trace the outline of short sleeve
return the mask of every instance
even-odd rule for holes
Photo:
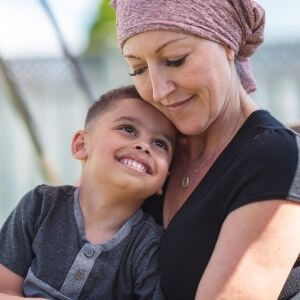
[[[136,224],[133,230],[134,242],[132,246],[133,251],[131,261],[132,271],[131,271],[134,288],[134,294],[138,300],[162,300],[164,299],[160,284],[159,255],[160,243],[163,231],[162,227],[157,225],[151,216],[144,214],[144,220]]]
[[[135,294],[139,300],[143,299],[144,300],[164,300],[163,295],[161,289],[159,277],[159,250],[160,240],[155,238],[146,242],[137,252],[138,254],[136,259],[135,259],[133,271],[134,277],[134,290]]]
[[[257,136],[246,144],[237,159],[239,167],[235,174],[233,191],[232,189],[230,197],[232,200],[230,207],[229,212],[241,206],[253,202],[274,199],[285,199],[298,202],[300,203],[300,174],[299,151],[299,136],[285,128],[279,129],[272,129],[265,131]]]
[[[40,201],[37,200],[40,198],[39,189],[38,187],[25,195],[12,212],[1,229],[0,234],[0,263],[20,276],[25,277],[32,260],[33,255],[31,246],[35,235],[36,227],[36,221],[38,218]]]

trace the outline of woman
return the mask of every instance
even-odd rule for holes
[[[300,138],[284,127],[266,111],[260,109],[247,94],[255,90],[255,82],[252,75],[248,58],[263,41],[264,10],[252,0],[183,0],[117,0],[112,3],[117,13],[117,35],[122,52],[130,67],[133,81],[142,97],[161,111],[173,122],[182,134],[178,140],[175,157],[163,201],[151,198],[145,207],[165,228],[160,251],[162,286],[167,299],[209,299],[288,299],[300,297],[300,267],[297,261],[300,249],[300,167],[299,158]]]

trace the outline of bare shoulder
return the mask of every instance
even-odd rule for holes
[[[226,219],[223,225],[214,251],[207,268],[200,282],[197,293],[197,299],[273,299],[278,297],[292,267],[299,255],[300,249],[300,203],[285,200],[276,199],[272,200],[256,202],[241,207],[231,212]],[[210,283],[214,282],[213,288]]]

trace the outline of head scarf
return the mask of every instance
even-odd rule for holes
[[[228,46],[235,52],[236,66],[243,86],[248,93],[255,91],[256,87],[256,83],[251,70],[251,65],[248,57],[254,53],[257,48],[263,41],[263,36],[265,20],[265,11],[253,0],[112,0],[111,3],[116,10],[117,16],[117,31],[118,41],[121,48],[128,39],[135,35],[146,31],[163,29],[192,34]]]

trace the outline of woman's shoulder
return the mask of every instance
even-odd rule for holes
[[[234,190],[239,196],[233,205],[234,207],[251,202],[259,200],[276,199],[288,199],[300,202],[300,187],[298,183],[300,179],[300,138],[298,134],[287,128],[266,112],[258,112],[258,115],[254,116],[256,120],[252,120],[247,129],[247,140],[244,133],[244,144],[239,143],[240,148],[232,160],[232,172],[235,176]]]
[[[243,144],[241,153],[245,153],[249,157],[250,154],[260,161],[266,161],[275,159],[280,161],[283,160],[286,162],[290,160],[293,164],[297,163],[298,158],[300,151],[300,135],[294,131],[285,127],[285,126],[266,111],[261,110],[253,113],[246,122],[244,128],[242,128],[245,137],[245,143]]]

